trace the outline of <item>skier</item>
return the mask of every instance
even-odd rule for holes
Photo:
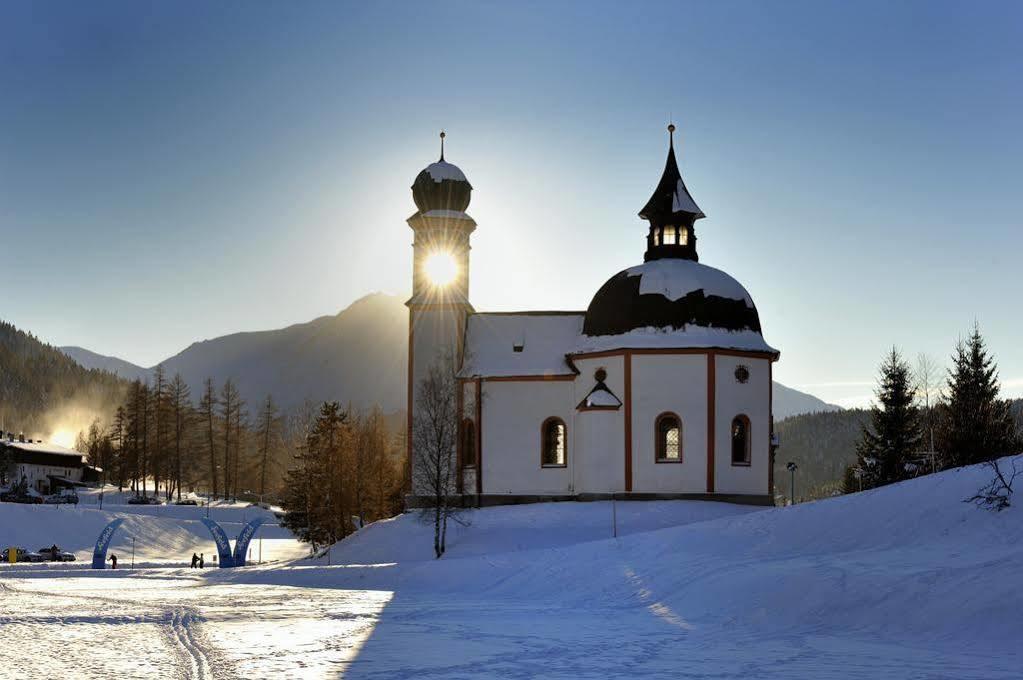
[[[117,563],[118,559],[116,555],[117,554],[111,554],[110,559],[112,563],[112,569],[116,569],[117,567]]]
[[[198,562],[199,562],[199,558],[197,554],[193,553],[191,560],[191,568],[197,568]]]
[[[200,552],[198,565],[200,569],[204,569],[204,554]]]

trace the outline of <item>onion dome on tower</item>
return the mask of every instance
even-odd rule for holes
[[[600,343],[583,342],[587,345],[600,345],[604,348],[644,346],[684,347],[724,347],[775,353],[763,340],[757,310],[749,294],[741,284],[726,273],[698,262],[694,223],[705,216],[685,186],[678,168],[673,143],[674,125],[669,125],[669,152],[664,172],[653,194],[639,214],[649,225],[644,263],[619,272],[605,283],[592,299],[584,318],[583,335],[601,339]]]
[[[441,152],[439,161],[431,164],[419,173],[412,186],[413,199],[421,214],[428,215],[433,213],[440,217],[446,215],[437,211],[461,213],[465,211],[470,203],[472,187],[463,172],[456,166],[444,160],[444,143],[445,133],[441,132]]]

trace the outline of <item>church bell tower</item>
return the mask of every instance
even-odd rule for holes
[[[462,345],[467,316],[473,311],[468,299],[470,236],[476,227],[475,221],[465,212],[470,202],[472,187],[461,170],[444,159],[445,132],[440,132],[441,150],[440,159],[420,172],[411,187],[417,210],[407,221],[414,234],[413,251],[412,296],[406,303],[410,311],[409,330],[407,417],[407,491],[414,496],[420,493],[415,487],[413,437],[418,387],[432,365],[438,364],[453,375],[457,371],[462,359]]]

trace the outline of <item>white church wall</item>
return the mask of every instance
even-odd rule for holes
[[[660,354],[654,355],[634,354],[632,358],[632,463],[634,492],[678,493],[701,493],[706,492],[707,464],[707,357],[703,354]],[[658,416],[667,411],[678,415],[682,422],[682,463],[655,463],[656,453],[655,423]]]
[[[569,494],[573,492],[572,476],[575,465],[574,451],[576,434],[574,428],[573,381],[560,380],[552,381],[529,380],[525,381],[484,381],[482,392],[482,453],[483,493],[488,494]],[[558,416],[565,422],[567,431],[567,466],[562,468],[541,468],[541,424],[550,416]]]
[[[616,411],[581,411],[574,409],[596,385],[595,372],[602,367],[606,372],[605,384],[621,401],[625,399],[624,361],[621,356],[574,360],[579,373],[574,383],[574,389],[570,403],[574,413],[576,436],[573,449],[575,462],[573,473],[577,493],[603,493],[624,491],[624,406]]]
[[[719,493],[754,494],[768,494],[770,418],[770,360],[739,357],[718,354],[716,358],[716,416],[715,491]],[[750,419],[751,433],[750,466],[733,465],[731,461],[731,426],[733,418],[743,413]],[[736,368],[740,365],[747,367],[749,374],[748,383],[740,383],[735,376]]]
[[[471,421],[478,427],[476,420],[476,381],[463,381],[460,388],[462,392],[462,419],[467,419]],[[462,484],[463,492],[471,494],[476,493],[476,467],[463,467],[462,472]],[[467,452],[463,450],[462,455],[466,456]]]
[[[411,372],[413,399],[412,417],[414,429],[417,410],[415,406],[417,393],[422,381],[428,374],[430,367],[436,362],[446,362],[449,358],[454,360],[464,331],[465,313],[456,307],[440,307],[436,308],[413,308],[411,319],[412,365],[408,368]],[[426,490],[417,488],[416,481],[416,457],[413,453],[412,470],[413,494],[426,493]],[[450,375],[454,375],[457,365],[453,362],[449,369]]]

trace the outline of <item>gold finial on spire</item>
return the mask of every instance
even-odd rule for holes
[[[673,134],[676,128],[673,123],[669,123],[667,128],[669,132],[669,142],[670,146],[673,146]]]
[[[440,132],[441,148],[440,161],[444,161],[444,140],[447,134],[443,130]]]

